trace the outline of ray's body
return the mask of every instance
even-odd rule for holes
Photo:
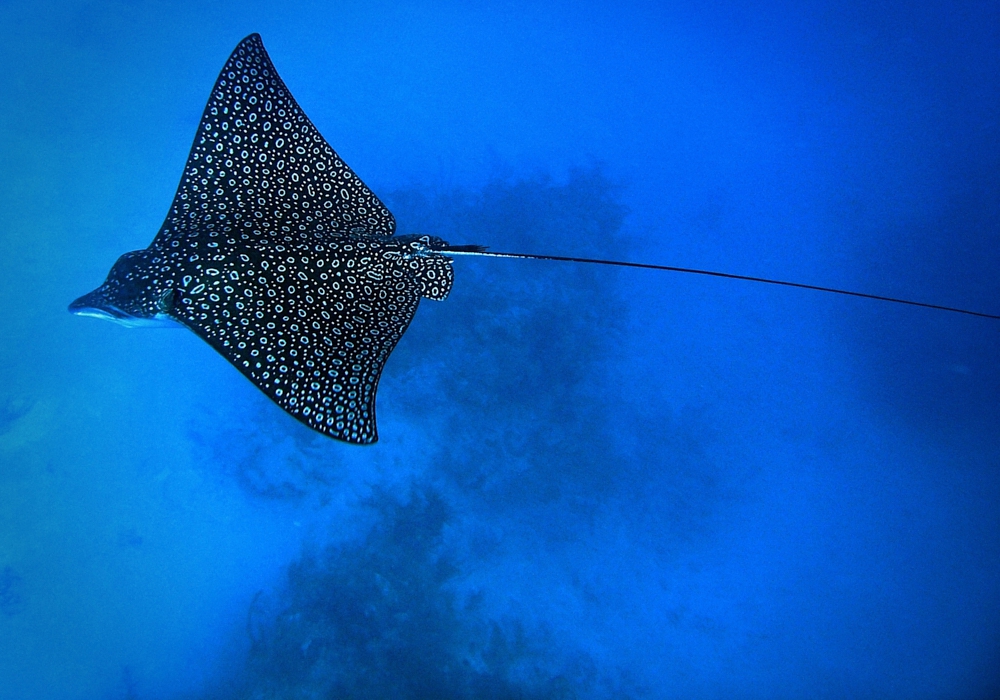
[[[473,255],[604,264],[689,273],[767,283],[925,307],[997,319],[991,314],[820,286],[688,268],[569,257],[492,252],[475,245],[452,245],[432,236],[394,236],[395,222],[391,213],[338,156],[298,106],[271,63],[258,34],[241,40],[221,71],[204,112],[180,184],[164,223],[148,249],[123,254],[112,268],[103,285],[69,305],[72,313],[109,319],[130,326],[177,322],[197,333],[283,409],[318,432],[352,443],[366,444],[376,442],[375,399],[379,378],[386,360],[409,325],[421,298],[444,300],[453,286],[452,255]]]
[[[421,298],[444,299],[451,289],[453,273],[445,242],[429,236],[394,237],[395,221],[388,210],[329,146],[296,103],[275,70],[256,33],[241,41],[223,68],[206,107],[177,192],[162,228],[147,249],[124,254],[116,263],[102,286],[69,305],[76,314],[105,317],[131,326],[173,320],[196,332],[288,413],[326,435],[353,443],[371,443],[378,440],[374,405],[379,376],[388,357],[412,319]],[[454,249],[474,251],[474,245]]]

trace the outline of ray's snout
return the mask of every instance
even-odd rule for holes
[[[110,303],[104,291],[106,287],[102,286],[80,297],[69,304],[68,311],[75,315],[96,318],[121,323],[125,322],[129,316]]]
[[[80,315],[88,311],[94,311],[103,307],[105,300],[100,288],[93,291],[78,298],[69,304],[68,311],[73,314]]]
[[[106,320],[126,325],[133,325],[131,316],[110,302],[103,286],[89,293],[82,296],[72,302],[68,307],[68,311],[75,315]]]

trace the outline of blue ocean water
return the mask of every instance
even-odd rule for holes
[[[730,281],[532,261],[458,258],[454,292],[443,304],[425,301],[384,371],[379,394],[380,443],[362,448],[322,438],[280,411],[204,342],[185,330],[134,330],[66,314],[66,303],[96,286],[120,253],[146,246],[164,219],[213,80],[237,41],[258,31],[284,80],[322,134],[393,211],[401,229],[504,250],[633,260],[787,279],[1000,313],[1000,7],[990,2],[385,3],[0,1],[0,594],[0,698],[983,698],[1000,696],[1000,331],[997,321]]]

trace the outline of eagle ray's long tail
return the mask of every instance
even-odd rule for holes
[[[488,251],[484,246],[470,245],[450,245],[440,251],[450,255],[463,255],[583,263],[656,270],[738,280],[796,288],[855,297],[963,314],[971,316],[1000,320],[1000,315],[929,303],[830,287],[751,276],[691,268],[631,262],[561,256],[543,255]]]

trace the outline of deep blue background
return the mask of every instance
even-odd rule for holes
[[[1000,693],[1000,325],[983,319],[719,280],[522,261],[458,259],[454,294],[443,304],[426,302],[387,367],[379,394],[380,444],[364,449],[322,439],[281,413],[206,345],[186,331],[136,331],[68,315],[66,303],[97,285],[119,253],[148,245],[167,210],[208,92],[227,55],[246,33],[259,32],[285,82],[330,143],[395,212],[400,228],[505,250],[612,257],[781,278],[1000,312],[1000,9],[995,2],[663,3],[191,3],[0,1],[0,698],[367,697],[982,698]]]

